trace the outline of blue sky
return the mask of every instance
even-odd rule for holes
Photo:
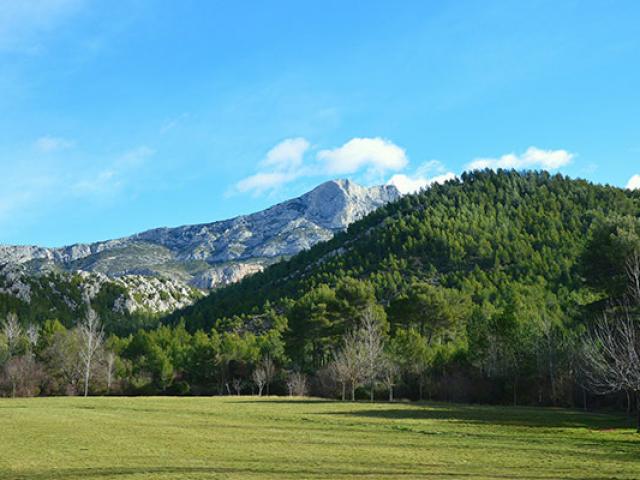
[[[390,182],[407,191],[455,175],[470,167],[544,168],[623,187],[640,186],[640,135],[640,1],[402,1],[245,2],[183,1],[0,0],[0,243],[55,246],[118,237],[149,228],[212,221],[255,211],[304,192],[326,179],[345,177],[367,184]]]

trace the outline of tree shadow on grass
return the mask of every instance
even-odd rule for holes
[[[283,397],[285,398],[249,399],[230,401],[239,404],[299,404],[310,405],[333,404],[343,406],[353,406],[358,408],[354,410],[319,413],[325,415],[338,415],[371,418],[407,420],[450,420],[473,424],[491,424],[495,425],[549,428],[582,428],[594,430],[612,430],[634,428],[634,420],[618,414],[586,412],[579,410],[545,407],[520,407],[479,405],[433,402],[398,402],[394,403],[378,402],[345,402],[329,399],[310,399]],[[368,405],[384,408],[362,409]]]
[[[315,404],[339,404],[338,400],[322,399],[294,398],[285,397],[281,398],[274,398],[264,399],[260,397],[255,397],[249,400],[233,400],[228,403],[243,404]]]
[[[573,451],[564,451],[562,455],[570,455],[582,458],[588,456],[613,461],[638,462],[640,470],[640,435],[635,433],[631,420],[619,415],[589,413],[575,410],[534,407],[480,406],[449,404],[428,404],[389,405],[385,408],[355,409],[349,411],[329,412],[319,412],[318,415],[391,420],[401,421],[382,424],[396,431],[404,431],[415,434],[439,436],[443,434],[437,424],[402,422],[414,420],[453,422],[486,427],[472,432],[462,430],[453,432],[445,428],[445,432],[455,436],[477,437],[479,448],[485,440],[493,435],[499,436],[506,434],[515,441],[513,448],[519,450],[535,445],[541,446],[549,442],[548,433],[556,429],[578,429],[601,432],[620,429],[625,429],[624,438],[616,437],[582,435],[575,432],[561,431],[557,433],[558,439],[576,447]],[[532,428],[531,433],[505,432],[492,431],[491,426],[523,428]]]
[[[398,420],[441,420],[458,421],[471,424],[488,424],[504,426],[551,428],[583,428],[597,430],[632,428],[632,421],[622,416],[602,413],[593,413],[574,410],[555,408],[530,407],[488,406],[431,403],[425,404],[420,403],[399,405],[390,404],[385,408],[358,409],[338,412],[322,412],[328,415],[342,415],[358,417]],[[378,406],[383,404],[374,404]]]

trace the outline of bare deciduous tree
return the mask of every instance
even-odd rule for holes
[[[28,340],[32,351],[36,348],[39,338],[40,334],[38,326],[34,324],[30,324],[27,329],[26,334]]]
[[[263,359],[261,363],[261,367],[264,372],[265,378],[266,395],[268,396],[269,394],[270,385],[274,378],[276,373],[276,367],[270,355],[266,355]]]
[[[355,401],[355,391],[362,382],[364,377],[363,372],[364,371],[362,361],[361,347],[358,336],[357,332],[349,332],[343,339],[343,346],[334,356],[332,370],[336,375],[337,380],[344,386],[348,384],[350,388],[350,393],[351,401]]]
[[[4,323],[3,324],[3,332],[7,340],[7,344],[9,349],[9,354],[12,355],[15,353],[15,348],[19,339],[22,334],[22,329],[19,322],[18,317],[14,312],[8,314]]]
[[[104,338],[104,332],[97,314],[89,305],[85,317],[78,327],[78,331],[81,341],[80,357],[83,368],[84,388],[84,397],[88,396],[90,378],[95,357],[102,345]]]
[[[638,418],[637,429],[640,434],[640,328],[636,319],[634,319],[628,306],[624,306],[620,312],[614,312],[613,319],[605,313],[602,318],[584,339],[582,351],[584,362],[583,368],[588,388],[596,394],[604,394],[616,392],[633,392],[638,402]]]
[[[597,394],[603,394],[615,392],[624,392],[628,395],[631,391],[640,401],[640,332],[637,324],[626,311],[623,318],[616,318],[612,320],[606,316],[601,320],[583,345],[583,354],[586,364],[585,373],[589,388]],[[638,430],[640,433],[640,408],[638,414]]]
[[[110,393],[111,388],[113,381],[115,364],[116,356],[113,351],[108,351],[105,356],[104,363],[105,361],[105,372],[107,387],[107,393]]]
[[[629,286],[629,296],[621,303],[610,308],[583,339],[582,352],[584,375],[587,387],[596,394],[603,394],[617,392],[633,393],[636,397],[637,411],[637,430],[640,434],[640,322],[638,311],[640,307],[640,253],[636,249],[626,261],[626,270]]]
[[[394,388],[396,384],[400,371],[399,365],[394,360],[390,355],[384,355],[381,362],[381,379],[388,391],[389,395],[388,399],[391,403],[394,399]]]
[[[252,375],[253,380],[256,385],[258,389],[258,396],[262,396],[262,393],[265,386],[266,382],[267,375],[264,368],[261,366],[257,366]]]
[[[306,396],[307,392],[307,378],[305,374],[298,372],[291,372],[288,377],[287,382],[287,388],[290,396]]]
[[[4,375],[6,382],[10,384],[12,397],[21,396],[33,396],[38,393],[43,374],[41,366],[37,363],[33,356],[27,355],[16,356],[10,359],[4,366]]]
[[[329,365],[329,371],[336,383],[340,384],[341,390],[341,399],[343,402],[346,398],[346,388],[350,380],[348,364],[345,362],[343,360],[341,352],[334,354],[334,359]]]
[[[375,383],[380,374],[384,348],[384,338],[379,320],[376,316],[373,308],[369,307],[364,313],[362,323],[357,335],[359,344],[358,348],[361,359],[362,375],[369,386],[370,392],[370,401],[374,400]]]

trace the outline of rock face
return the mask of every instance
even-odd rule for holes
[[[73,273],[66,272],[36,275],[28,274],[22,265],[0,264],[0,293],[14,297],[26,304],[31,305],[34,300],[51,307],[49,313],[55,318],[57,309],[62,303],[71,311],[78,312],[85,299],[95,300],[105,287],[112,287],[112,302],[102,306],[120,314],[129,314],[140,312],[155,314],[170,312],[188,306],[203,295],[201,291],[182,282],[164,278],[135,275],[127,275],[112,279],[102,273],[80,271]]]
[[[363,187],[348,180],[337,180],[324,183],[302,196],[276,205],[261,212],[212,223],[172,228],[158,228],[120,239],[51,249],[33,246],[0,246],[0,264],[18,265],[27,272],[34,273],[50,271],[67,272],[91,272],[111,278],[138,276],[158,277],[204,289],[216,288],[239,280],[249,274],[254,273],[283,257],[289,257],[322,241],[330,239],[335,233],[379,207],[398,198],[400,194],[394,186]]]

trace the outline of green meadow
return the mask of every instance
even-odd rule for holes
[[[557,409],[497,407],[433,403],[346,403],[309,399],[233,397],[198,398],[156,397],[122,398],[64,398],[0,399],[0,476],[1,480],[128,479],[356,478],[585,479],[640,479],[640,438],[624,417]]]

